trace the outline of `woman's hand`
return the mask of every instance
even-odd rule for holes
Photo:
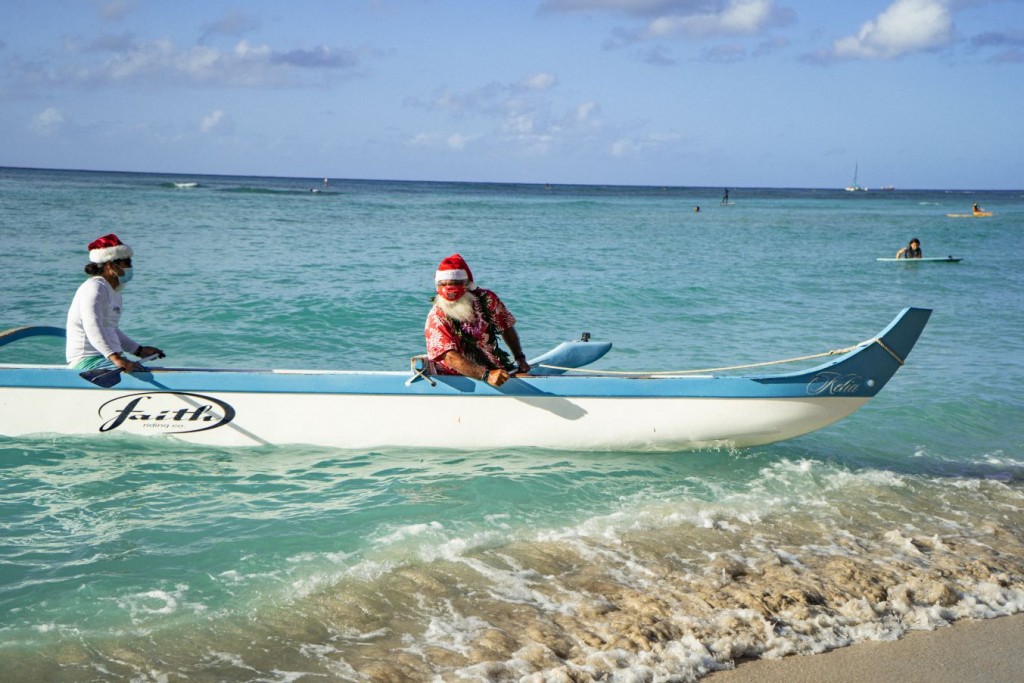
[[[130,360],[119,354],[111,354],[108,358],[113,364],[123,371],[130,373],[142,368],[138,363]]]
[[[159,358],[164,358],[165,356],[164,352],[159,348],[151,346],[140,346],[134,354],[141,358],[155,355]]]

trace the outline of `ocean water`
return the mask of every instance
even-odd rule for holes
[[[801,654],[1024,610],[1024,192],[910,191],[851,193],[828,190],[731,189],[732,205],[720,205],[721,188],[542,186],[261,178],[0,169],[0,267],[8,276],[0,294],[0,327],[62,324],[93,238],[112,230],[135,249],[136,278],[126,289],[122,327],[138,340],[164,348],[174,365],[402,370],[421,346],[436,264],[453,250],[464,254],[480,284],[498,291],[515,314],[528,356],[586,332],[616,346],[596,367],[623,370],[681,370],[776,360],[849,346],[878,332],[906,305],[935,309],[917,346],[886,389],[852,417],[811,435],[761,448],[673,453],[557,452],[528,448],[493,451],[340,450],[299,445],[218,450],[159,438],[0,437],[0,681],[137,681],[693,681],[747,658]],[[0,362],[62,363],[61,341],[31,338],[0,347]],[[913,237],[920,238],[926,256],[960,256],[961,264],[880,264]],[[995,213],[988,219],[952,219],[976,202]]]

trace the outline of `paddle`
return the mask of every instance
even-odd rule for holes
[[[100,369],[90,370],[79,373],[82,378],[94,384],[103,388],[111,388],[120,382],[123,369],[119,367],[114,369]],[[164,357],[163,353],[155,353],[141,359],[137,362],[141,363]]]

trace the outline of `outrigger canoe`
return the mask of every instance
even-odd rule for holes
[[[169,437],[218,447],[300,443],[355,449],[390,447],[473,449],[528,447],[574,450],[684,450],[711,447],[749,447],[781,441],[818,430],[855,412],[885,386],[912,350],[932,311],[908,307],[878,335],[808,370],[761,376],[745,376],[601,372],[516,376],[499,388],[467,377],[431,375],[417,367],[408,372],[157,368],[122,376],[116,386],[101,388],[64,366],[0,365],[0,436],[87,435],[106,438],[124,434]]]

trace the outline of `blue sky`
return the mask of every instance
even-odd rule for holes
[[[859,183],[866,187],[1024,189],[1024,0],[384,0],[286,1],[3,0],[0,27],[0,166],[313,177],[694,186],[844,187],[859,163]]]

